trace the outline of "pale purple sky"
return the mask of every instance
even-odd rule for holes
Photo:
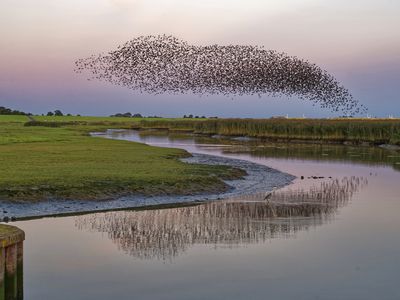
[[[306,59],[317,64],[332,74],[348,88],[357,99],[368,107],[371,115],[386,116],[390,114],[400,117],[400,1],[395,0],[211,0],[41,0],[1,0],[0,8],[0,105],[37,113],[41,113],[56,109],[75,114],[102,115],[126,111],[165,116],[180,116],[184,114],[213,115],[232,117],[268,117],[272,115],[307,116],[331,116],[330,112],[295,99],[272,99],[268,97],[237,97],[233,99],[221,96],[200,97],[191,95],[152,95],[142,94],[106,83],[90,81],[73,71],[75,60],[92,54],[112,50],[128,40],[141,35],[171,34],[195,44],[244,44],[259,45]]]

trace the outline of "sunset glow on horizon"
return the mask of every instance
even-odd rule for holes
[[[233,117],[264,117],[287,114],[291,115],[332,116],[330,112],[300,101],[280,101],[267,97],[260,98],[247,96],[231,98],[220,96],[200,97],[193,95],[154,95],[142,94],[101,82],[87,81],[85,77],[74,73],[74,61],[78,58],[112,50],[118,45],[138,36],[146,35],[171,34],[197,45],[220,44],[257,45],[308,60],[324,68],[346,86],[359,101],[368,107],[371,115],[384,116],[391,114],[400,115],[400,98],[397,85],[400,79],[400,18],[400,3],[396,1],[337,1],[333,2],[306,0],[297,1],[289,0],[212,1],[172,0],[135,1],[123,0],[57,1],[43,0],[34,2],[26,0],[17,2],[6,0],[0,4],[1,35],[0,46],[0,105],[37,113],[42,113],[58,108],[66,112],[93,115],[107,115],[121,111],[128,111],[167,116],[180,116],[187,113]]]

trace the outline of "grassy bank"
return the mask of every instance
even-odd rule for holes
[[[320,143],[381,144],[393,144],[400,145],[400,121],[385,119],[240,119],[182,119],[91,117],[60,117],[34,116],[34,123],[24,116],[0,116],[0,199],[31,201],[56,198],[71,199],[106,199],[133,193],[149,195],[172,194],[187,194],[222,191],[227,187],[219,178],[236,178],[244,173],[225,167],[190,165],[181,162],[177,159],[189,154],[182,150],[158,148],[130,142],[108,140],[100,138],[89,137],[87,133],[112,128],[159,129],[190,132],[209,135],[246,136],[282,141],[308,141]]]
[[[243,136],[267,139],[275,141],[307,141],[319,143],[332,143],[367,144],[374,145],[387,144],[400,145],[400,119],[283,119],[184,119],[152,118],[128,118],[94,117],[52,117],[40,116],[34,118],[38,121],[37,125],[54,126],[76,125],[97,126],[104,126],[143,129],[163,129],[175,131],[183,131],[211,135]]]
[[[277,141],[302,141],[323,142],[344,143],[359,144],[366,143],[375,145],[384,144],[389,144],[400,145],[400,120],[380,119],[219,119],[197,120],[164,120],[140,120],[140,128],[151,128],[187,131],[201,134],[235,136],[243,136],[269,139]]]
[[[92,137],[87,136],[88,131],[102,130],[111,127],[107,122],[95,125],[99,121],[82,124],[65,125],[60,127],[26,126],[20,121],[19,116],[15,118],[0,116],[0,199],[6,200],[37,201],[47,199],[74,199],[91,200],[108,199],[130,194],[156,195],[165,194],[190,194],[208,192],[224,191],[227,187],[221,179],[237,178],[244,175],[242,171],[220,166],[191,165],[180,162],[178,158],[190,155],[183,150],[152,147],[143,144]],[[121,122],[117,127],[131,127],[131,122]]]
[[[286,119],[282,118],[272,119],[219,119],[147,118],[86,117],[66,116],[59,117],[35,116],[36,124],[31,125],[57,126],[78,125],[122,128],[145,129],[162,129],[174,131],[182,131],[210,135],[243,136],[267,139],[274,141],[306,141],[318,143],[330,143],[367,144],[374,145],[387,144],[400,145],[400,119]]]

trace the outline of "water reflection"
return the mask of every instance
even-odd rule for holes
[[[378,165],[390,166],[394,169],[400,171],[400,152],[395,150],[389,150],[377,147],[366,147],[331,144],[309,144],[276,142],[272,142],[259,139],[216,136],[212,137],[203,135],[198,135],[181,132],[176,132],[164,130],[141,130],[139,131],[129,130],[123,131],[109,131],[108,136],[112,138],[140,141],[145,143],[187,148],[191,147],[197,150],[206,150],[214,147],[221,149],[222,154],[234,155],[241,154],[248,154],[253,157],[266,158],[311,160],[313,161],[344,162],[348,162],[373,166]]]
[[[318,161],[343,162],[349,162],[373,166],[376,165],[382,165],[391,166],[396,170],[400,171],[400,153],[376,147],[357,147],[338,145],[313,145],[297,144],[299,145],[274,143],[264,144],[235,146],[230,148],[224,149],[223,153],[228,154],[240,154],[247,153],[254,157],[263,157],[285,159],[298,159]]]
[[[264,242],[271,239],[293,237],[298,231],[321,225],[332,219],[339,209],[347,204],[355,192],[367,183],[366,179],[355,177],[350,178],[334,179],[323,182],[306,190],[295,190],[285,189],[266,194],[253,195],[236,199],[203,203],[187,207],[141,211],[124,211],[100,213],[76,217],[75,224],[79,229],[105,233],[122,251],[140,259],[149,259],[170,260],[184,252],[193,244],[206,244],[215,247],[236,247],[247,244]]]

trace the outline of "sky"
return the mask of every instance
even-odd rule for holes
[[[362,103],[368,107],[370,116],[385,117],[389,115],[400,116],[400,1],[394,0],[170,0],[0,0],[0,106],[5,106],[38,114],[57,109],[67,113],[87,115],[106,115],[128,111],[135,113],[173,117],[189,114],[226,117],[267,117],[281,115],[315,117],[326,117],[335,116],[330,111],[297,99],[245,96],[231,98],[223,96],[200,97],[195,95],[154,95],[144,94],[104,82],[88,81],[85,76],[74,72],[74,61],[94,54],[107,52],[133,38],[144,35],[169,34],[198,45],[217,44],[258,45],[305,59],[318,65],[333,75]]]

